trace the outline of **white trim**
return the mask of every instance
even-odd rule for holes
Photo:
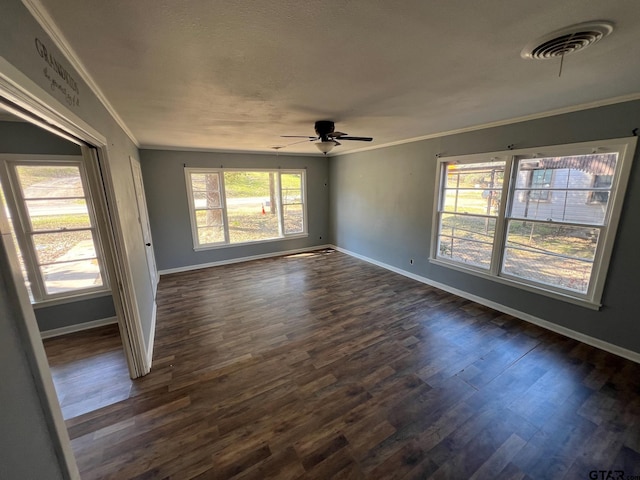
[[[104,326],[118,323],[118,320],[116,316],[95,320],[67,326],[48,330],[41,331],[41,338],[46,339],[60,336]]]
[[[157,304],[154,299],[151,320],[151,324],[149,334],[147,341],[147,350],[146,354],[147,366],[147,373],[151,370],[152,364],[154,343],[155,337],[156,324],[157,310]]]
[[[542,112],[518,117],[513,117],[503,120],[478,124],[473,126],[433,133],[425,135],[378,145],[354,149],[343,152],[337,152],[333,151],[327,155],[332,157],[373,150],[410,143],[480,130],[508,125],[540,119],[565,114],[622,103],[640,100],[640,93],[626,95],[610,98]]]
[[[219,261],[187,266],[161,270],[158,271],[159,276],[196,270],[213,267],[262,259],[268,258],[285,256],[325,249],[328,248],[336,248],[330,245],[326,244],[297,249],[250,256],[244,257],[239,257],[231,259]]]
[[[206,244],[203,246],[194,247],[193,250],[197,252],[202,251],[221,249],[231,248],[235,247],[248,246],[258,244],[277,242],[300,238],[306,238],[310,235],[307,233],[303,233],[299,234],[290,234],[286,236],[266,239],[260,240],[256,240],[239,243],[226,243]]]
[[[546,145],[509,151],[493,152],[441,157],[437,159],[437,168],[434,205],[432,219],[432,229],[431,248],[429,262],[482,277],[491,280],[592,309],[600,310],[603,291],[628,179],[638,137],[628,137],[558,145]],[[524,159],[581,155],[618,152],[617,163],[610,194],[609,205],[602,224],[592,225],[600,230],[587,291],[582,293],[502,272],[502,263],[507,247],[506,229],[509,221],[528,219],[512,216],[511,211],[520,161]],[[443,257],[438,257],[439,236],[440,232],[439,219],[446,213],[442,207],[445,173],[448,164],[461,165],[477,163],[485,164],[496,160],[505,161],[500,211],[495,217],[496,227],[490,268],[485,270]],[[561,225],[591,227],[574,221],[546,220]],[[545,220],[530,219],[535,222],[544,222]],[[568,186],[560,191],[571,191]]]
[[[88,72],[81,60],[69,43],[46,9],[39,0],[22,0],[22,2],[53,42],[61,51],[66,59],[76,71],[103,105],[115,121],[137,147],[139,147],[139,143],[131,131],[116,111],[93,78]]]
[[[493,275],[472,266],[468,266],[457,262],[445,260],[438,258],[428,258],[429,263],[437,265],[464,273],[476,276],[487,280],[517,288],[540,295],[542,295],[589,309],[599,311],[603,305],[598,302],[592,302],[587,299],[575,297],[556,291],[546,289],[540,284],[529,284],[517,277],[505,275]]]
[[[27,121],[46,128],[47,122],[61,130],[95,146],[106,147],[108,142],[105,137],[43,89],[4,58],[0,56],[0,91],[6,99],[33,114],[33,116],[26,116],[7,105],[3,103],[3,107]]]
[[[242,154],[257,155],[279,157],[287,156],[300,157],[308,157],[321,158],[330,156],[321,153],[287,152],[280,150],[276,152],[272,152],[261,150],[244,150],[224,148],[191,147],[181,146],[159,145],[153,145],[145,144],[140,146],[140,150],[150,150],[167,151],[190,152],[214,153],[227,154]]]
[[[278,241],[304,237],[308,237],[307,224],[307,183],[306,168],[289,168],[285,169],[261,168],[252,169],[240,168],[227,168],[189,167],[185,165],[184,172],[192,236],[193,250],[197,251]],[[276,201],[278,209],[278,227],[280,236],[242,242],[231,242],[227,200],[225,172],[266,173],[277,175],[277,196]],[[300,194],[303,207],[303,232],[287,234],[284,231],[284,217],[282,209],[282,174],[296,174],[301,176]],[[221,203],[218,207],[202,209],[202,207],[196,208],[193,187],[193,174],[216,174],[218,179],[218,191]],[[224,240],[213,243],[200,244],[196,214],[198,210],[221,211]]]
[[[328,247],[348,255],[428,285],[507,314],[567,337],[632,361],[640,364],[640,353],[619,346],[542,319],[529,314],[458,289],[429,279],[356,253],[334,245]]]
[[[0,153],[0,162],[3,166],[0,178],[7,178],[5,191],[8,207],[14,212],[19,228],[13,229],[23,254],[23,262],[31,282],[32,295],[35,299],[34,303],[61,300],[65,301],[70,297],[103,293],[110,290],[109,277],[107,273],[106,260],[102,247],[103,241],[98,226],[98,220],[94,204],[95,194],[90,183],[86,162],[82,154],[78,155],[50,155],[4,154]],[[83,227],[69,230],[91,232],[94,249],[102,284],[89,287],[84,287],[56,293],[48,293],[46,277],[38,260],[33,237],[40,234],[55,234],[58,230],[34,230],[25,195],[21,188],[17,167],[26,165],[45,166],[53,165],[62,167],[67,166],[77,167],[89,221],[89,227]],[[54,197],[46,200],[55,200]]]

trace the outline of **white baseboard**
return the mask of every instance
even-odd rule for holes
[[[156,323],[157,305],[154,299],[152,313],[151,324],[148,341],[147,342],[147,349],[146,356],[147,366],[146,368],[148,374],[152,366],[153,350],[155,337]]]
[[[640,364],[640,353],[636,352],[556,324],[542,319],[529,314],[458,289],[429,279],[356,253],[330,244],[329,247],[353,257],[367,262],[412,279],[447,292],[507,314],[554,332],[581,342]]]
[[[160,276],[173,273],[177,273],[224,265],[244,262],[261,259],[284,256],[324,249],[333,247],[329,245],[319,245],[299,249],[270,253],[244,257],[240,257],[227,260],[180,267],[162,270],[157,271]]]
[[[108,318],[91,321],[44,331],[41,331],[41,338],[44,339],[51,338],[72,333],[91,329],[103,326],[114,324],[118,322],[117,317],[113,316]]]

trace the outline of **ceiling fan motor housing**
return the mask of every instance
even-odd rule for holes
[[[320,137],[321,141],[327,141],[331,140],[329,135],[335,131],[335,126],[333,121],[325,120],[315,121],[315,131],[319,138]]]

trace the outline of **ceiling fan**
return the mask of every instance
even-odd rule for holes
[[[342,145],[338,140],[361,141],[371,142],[374,138],[370,137],[362,137],[350,136],[344,132],[335,131],[335,125],[333,121],[325,120],[315,121],[314,129],[315,127],[316,136],[305,136],[283,135],[282,138],[304,138],[308,141],[314,142],[318,149],[325,155],[331,151],[336,146]]]

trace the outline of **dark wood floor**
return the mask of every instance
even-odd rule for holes
[[[127,399],[66,421],[83,479],[264,479],[428,478],[449,479],[589,479],[591,470],[622,470],[627,475],[640,475],[640,366],[631,362],[338,253],[321,252],[163,276],[159,286],[157,328],[153,370],[147,377],[134,381]]]
[[[54,383],[65,420],[129,398],[134,382],[130,379],[118,326],[115,324],[45,340],[44,343]]]

